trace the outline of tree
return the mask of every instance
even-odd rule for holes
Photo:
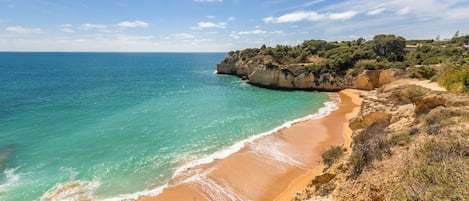
[[[404,49],[405,47],[405,40],[403,37],[392,35],[376,35],[373,39],[372,43],[372,47],[376,54],[381,57],[385,57],[387,59],[392,62],[395,61],[403,61],[405,53]]]
[[[460,37],[459,36],[460,33],[459,30],[457,30],[453,37],[454,38]]]
[[[359,38],[357,41],[357,45],[360,45],[364,43],[365,42],[367,41],[363,38]]]

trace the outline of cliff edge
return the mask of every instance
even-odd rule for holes
[[[239,52],[231,52],[224,60],[217,65],[217,73],[237,76],[246,80],[250,84],[261,87],[278,89],[295,90],[338,91],[348,88],[364,90],[371,90],[382,86],[389,83],[403,72],[397,69],[371,70],[364,70],[356,75],[329,71],[313,71],[311,68],[311,63],[285,64],[278,63],[274,57],[269,55],[258,55],[251,58],[242,57]]]

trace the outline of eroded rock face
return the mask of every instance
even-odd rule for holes
[[[280,88],[293,89],[294,87],[293,82],[294,84],[294,78],[295,78],[292,74],[283,72],[282,71],[277,69],[257,68],[253,73],[248,76],[249,81],[247,82],[254,85],[272,88]]]
[[[356,77],[348,78],[334,76],[329,73],[323,73],[318,75],[305,71],[305,67],[298,64],[285,66],[279,66],[271,56],[257,56],[253,58],[245,60],[238,58],[235,54],[229,56],[223,61],[217,65],[217,72],[220,74],[227,74],[234,75],[247,79],[250,84],[257,86],[271,88],[277,88],[293,90],[295,89],[304,90],[337,91],[344,89],[351,88],[365,90],[371,90],[380,87],[393,81],[400,71],[391,69],[385,70],[365,70]]]
[[[391,119],[392,115],[388,113],[377,111],[361,116],[360,117],[355,119],[350,122],[350,128],[353,130],[355,130],[369,127],[370,126],[375,123],[389,123]]]
[[[355,81],[352,88],[366,90],[372,90],[376,88],[378,88],[395,80],[396,78],[400,73],[400,71],[395,69],[387,69],[385,70],[366,70],[359,74],[355,79]]]
[[[354,88],[365,90],[371,90],[375,88],[379,85],[379,79],[381,71],[374,71],[366,70],[357,76],[357,77],[354,84]]]
[[[431,94],[420,99],[415,102],[415,111],[416,113],[420,113],[425,112],[431,109],[435,108],[439,106],[444,106],[447,101],[443,95],[437,94]]]

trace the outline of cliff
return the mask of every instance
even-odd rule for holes
[[[350,126],[353,131],[351,146],[333,150],[344,150],[345,154],[338,154],[333,158],[326,161],[337,161],[326,168],[323,174],[315,178],[304,191],[298,193],[294,200],[447,200],[466,200],[469,196],[469,120],[469,97],[425,88],[429,87],[427,82],[419,86],[401,80],[372,91],[364,92],[362,96],[363,100],[358,116],[350,121]]]
[[[251,58],[244,58],[235,53],[231,53],[221,62],[217,66],[217,74],[225,74],[234,75],[242,78],[248,80],[248,83],[260,87],[292,90],[296,89],[303,90],[332,91],[337,91],[348,88],[367,90],[371,90],[382,86],[394,80],[397,76],[401,74],[400,70],[393,69],[379,70],[365,70],[355,76],[346,74],[341,72],[321,71],[313,71],[308,68],[312,65],[308,63],[281,65],[271,55],[258,55]]]

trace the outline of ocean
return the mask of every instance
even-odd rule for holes
[[[326,93],[269,90],[248,85],[237,77],[215,74],[216,64],[225,57],[226,53],[12,53],[2,52],[0,56],[0,200],[8,201],[29,200],[74,200],[91,198],[97,200],[117,200],[125,198],[134,198],[139,195],[158,193],[175,173],[190,166],[208,162],[216,158],[222,158],[242,147],[243,143],[276,130],[302,118],[308,118],[324,109],[330,99]]]

